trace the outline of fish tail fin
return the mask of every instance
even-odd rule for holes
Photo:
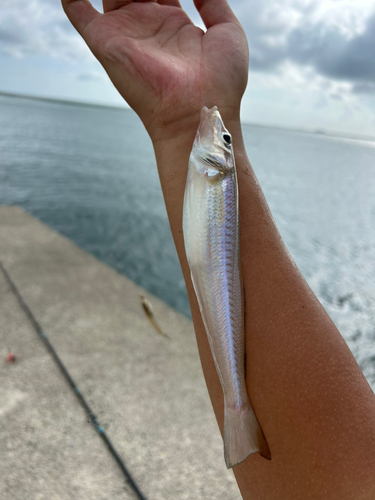
[[[227,468],[231,468],[236,465],[244,461],[250,454],[258,452],[267,459],[271,459],[270,451],[261,428],[250,403],[241,407],[232,408],[225,406],[224,433],[224,452]]]
[[[159,326],[155,319],[153,318],[149,318],[149,319],[151,323],[154,327],[157,332],[161,335],[170,340],[170,339],[169,335],[164,332]]]

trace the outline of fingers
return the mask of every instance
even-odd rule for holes
[[[181,8],[181,4],[180,4],[179,0],[158,0],[158,3],[162,5],[165,5],[179,7]]]
[[[226,0],[194,0],[195,5],[207,29],[217,24],[232,22],[238,23],[237,19]]]
[[[62,5],[65,12],[72,24],[79,33],[83,36],[83,33],[87,25],[100,14],[92,5],[88,0],[62,0]]]
[[[111,11],[116,10],[131,3],[132,3],[133,0],[103,0],[103,9],[104,13],[107,12]]]
[[[155,2],[158,0],[103,0],[103,10],[105,13],[108,12],[119,9],[131,3],[135,2],[140,3],[145,2],[143,3],[150,2]]]

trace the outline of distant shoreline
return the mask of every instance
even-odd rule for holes
[[[350,134],[342,132],[338,132],[326,130],[319,129],[297,128],[284,127],[276,125],[268,125],[264,124],[247,122],[243,122],[244,124],[259,127],[269,128],[299,133],[305,133],[324,138],[324,137],[328,138],[345,139],[357,141],[362,141],[375,143],[375,137],[362,135]]]
[[[16,98],[33,100],[61,104],[74,106],[107,108],[111,109],[128,111],[132,108],[119,106],[104,104],[93,103],[81,101],[68,100],[46,97],[24,94],[20,94],[8,92],[0,91],[0,96]]]
[[[375,142],[375,137],[362,135],[344,133],[344,132],[331,131],[323,129],[316,129],[283,127],[279,125],[255,123],[251,122],[245,122],[244,120],[243,124],[259,127],[268,128],[294,132],[311,134],[316,136],[333,138],[346,139],[357,141]],[[102,108],[126,111],[132,111],[130,107],[112,105],[106,104],[92,103],[81,101],[75,101],[32,95],[22,94],[0,91],[0,96],[40,101],[60,104],[72,106],[87,107]]]

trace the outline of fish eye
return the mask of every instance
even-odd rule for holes
[[[232,140],[231,136],[227,133],[223,133],[222,136],[223,139],[226,144],[227,145],[231,145],[232,141]]]

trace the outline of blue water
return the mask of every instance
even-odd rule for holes
[[[168,223],[151,143],[141,123],[134,113],[127,110],[76,105],[0,96],[0,204],[17,204],[74,241],[80,246],[185,314],[190,315],[186,291]],[[282,235],[293,257],[312,288],[344,336],[370,382],[375,385],[375,143],[248,125],[244,125],[244,135],[248,153]]]

